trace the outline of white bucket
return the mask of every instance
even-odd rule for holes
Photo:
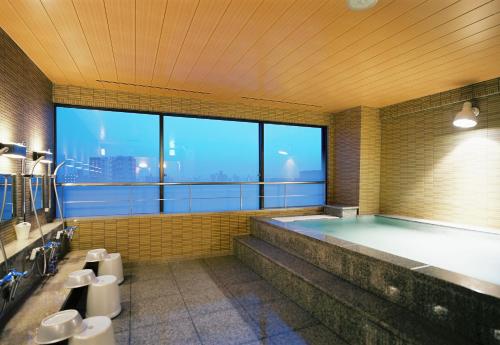
[[[15,224],[15,229],[17,240],[24,241],[22,240],[27,240],[29,237],[30,232],[31,224],[27,222],[22,222],[16,225]]]

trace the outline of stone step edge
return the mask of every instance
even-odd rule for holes
[[[338,277],[332,273],[325,271],[303,259],[292,254],[263,240],[250,235],[235,237],[235,241],[267,259],[276,265],[284,269],[292,274],[297,278],[311,285],[333,299],[365,317],[370,321],[400,338],[407,341],[413,342],[415,338],[410,336],[405,332],[401,332],[395,324],[395,320],[400,316],[404,315],[414,321],[415,326],[426,329],[428,334],[432,334],[443,338],[441,343],[448,343],[458,345],[471,345],[470,341],[467,341],[460,337],[448,334],[443,334],[441,329],[417,316],[400,307]],[[352,300],[348,300],[349,296],[342,295],[326,286],[325,282],[329,282],[354,291],[354,295],[358,294],[370,300],[387,305],[391,312],[392,316],[387,320],[382,320],[373,313],[368,307],[364,308],[361,303],[356,303]],[[292,266],[299,263],[307,268],[301,272]],[[323,279],[315,279],[312,275],[318,275],[323,276]],[[269,252],[272,251],[279,253],[278,255]],[[284,256],[287,260],[282,260]],[[358,302],[363,299],[359,298]],[[278,256],[282,256],[281,260]]]

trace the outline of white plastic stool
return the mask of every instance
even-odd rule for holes
[[[86,326],[83,331],[72,336],[69,341],[70,345],[116,345],[111,319],[109,317],[103,316],[95,316],[83,320],[84,325]]]
[[[102,248],[97,248],[99,249],[93,249],[88,251],[86,257],[86,262],[98,262],[104,260],[105,256],[108,254],[106,249]]]
[[[120,284],[124,281],[123,270],[121,255],[118,253],[109,253],[103,260],[99,262],[98,273],[100,275],[113,275],[117,277],[117,283]]]
[[[114,318],[121,312],[120,293],[116,277],[112,275],[104,275],[96,278],[94,282],[89,285],[88,289],[86,309],[86,317],[101,316],[106,316],[110,318]]]

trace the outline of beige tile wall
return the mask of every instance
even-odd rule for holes
[[[360,214],[372,214],[379,213],[380,187],[380,173],[381,151],[381,130],[379,110],[375,108],[362,107],[361,118],[361,123],[360,162],[359,208]]]
[[[380,207],[382,212],[484,226],[500,227],[500,78],[394,105],[381,109],[382,143]],[[472,129],[459,129],[452,125],[453,117],[461,108],[463,101],[474,99],[480,110],[478,126]]]
[[[72,244],[72,249],[85,250],[104,247],[110,252],[120,252],[125,261],[156,261],[186,258],[221,255],[230,253],[232,248],[232,240],[233,236],[249,233],[249,219],[253,216],[268,216],[314,214],[321,214],[322,208],[302,208],[300,209],[272,210],[211,213],[177,214],[146,216],[89,218],[85,219],[69,220],[70,223],[79,225],[79,229],[75,234]]]

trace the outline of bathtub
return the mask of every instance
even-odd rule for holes
[[[315,238],[334,243],[338,239],[350,242],[354,245],[360,245],[422,263],[420,268],[432,266],[495,284],[500,285],[500,232],[473,230],[432,224],[419,221],[411,221],[399,218],[382,216],[359,216],[350,218],[323,218],[299,219],[290,223],[288,228]]]
[[[353,284],[405,308],[455,332],[462,334],[470,339],[477,339],[477,344],[500,345],[500,234],[490,229],[466,229],[444,224],[432,224],[419,220],[412,220],[383,216],[359,216],[350,218],[317,218],[292,220],[258,217],[251,219],[251,234],[271,244],[305,260]]]

